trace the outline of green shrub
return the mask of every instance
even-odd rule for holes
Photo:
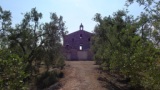
[[[26,82],[23,80],[29,75],[25,72],[24,71],[26,65],[23,63],[23,59],[19,57],[17,57],[19,56],[15,54],[11,54],[6,51],[0,51],[0,55],[4,55],[0,57],[0,90],[26,90]]]
[[[63,77],[63,73],[62,72],[52,71],[50,72],[45,72],[41,74],[41,75],[37,77],[36,82],[36,86],[38,90],[40,90],[48,87],[56,83],[57,81],[58,83],[58,78],[59,78]]]

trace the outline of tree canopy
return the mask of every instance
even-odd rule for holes
[[[107,16],[103,17],[99,14],[97,13],[94,18],[94,19],[97,23],[97,24],[94,31],[95,35],[93,38],[93,51],[95,54],[94,58],[96,62],[100,65],[103,70],[107,70],[114,73],[118,73],[124,75],[124,77],[129,78],[130,78],[130,85],[136,87],[140,86],[147,90],[159,90],[159,85],[160,81],[159,74],[160,76],[159,63],[159,32],[160,28],[159,27],[159,22],[160,17],[159,12],[159,1],[149,0],[127,0],[126,5],[128,6],[135,2],[139,3],[139,4],[144,6],[144,10],[138,17],[134,18],[133,15],[128,15],[128,11],[126,10],[120,10],[116,12],[111,16]]]
[[[61,40],[62,37],[66,32],[65,24],[62,16],[57,16],[56,13],[51,13],[50,16],[50,22],[42,23],[38,21],[42,18],[42,13],[38,12],[36,8],[32,8],[30,12],[26,12],[23,19],[22,19],[21,23],[17,24],[13,28],[11,25],[12,20],[11,19],[11,12],[9,11],[3,10],[0,6],[0,87],[2,90],[11,89],[15,90],[20,89],[27,89],[29,86],[29,82],[32,83],[36,82],[34,80],[37,78],[40,73],[39,69],[42,62],[47,67],[47,71],[48,71],[50,67],[63,67],[64,65],[64,60],[63,55],[61,51],[62,47]]]

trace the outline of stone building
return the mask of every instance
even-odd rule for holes
[[[90,49],[91,47],[91,37],[93,34],[89,32],[85,31],[83,25],[81,24],[78,31],[74,32],[64,36],[64,42],[63,44],[65,56],[67,60],[92,60],[93,55]]]

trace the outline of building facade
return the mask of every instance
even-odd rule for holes
[[[83,25],[81,24],[78,31],[74,32],[64,36],[64,40],[63,45],[64,49],[64,53],[67,60],[92,60],[93,55],[91,51],[91,37],[93,34],[84,30],[83,27]]]

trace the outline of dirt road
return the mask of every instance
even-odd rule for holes
[[[62,90],[106,90],[108,89],[101,87],[103,86],[99,83],[101,82],[97,80],[99,74],[97,69],[95,69],[99,66],[95,65],[94,66],[94,61],[66,61],[66,66],[64,70],[64,78],[60,80],[60,81],[62,85],[63,86],[59,89]]]

